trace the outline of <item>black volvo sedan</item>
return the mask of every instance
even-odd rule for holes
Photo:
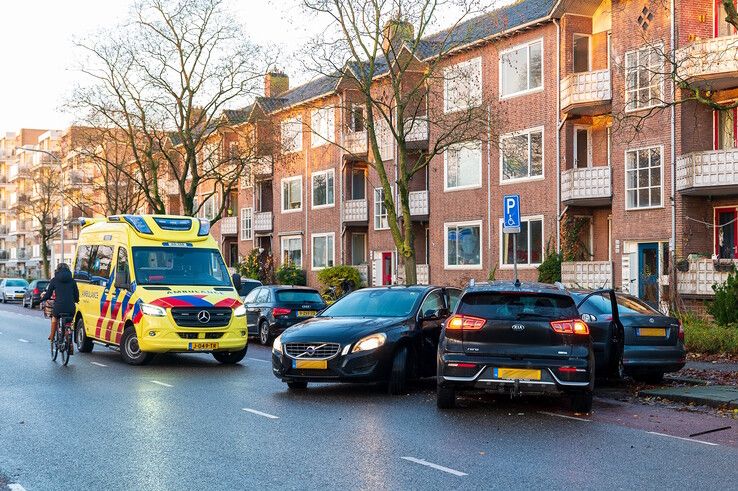
[[[309,382],[387,382],[389,393],[396,394],[405,392],[408,381],[420,377],[434,375],[436,370],[436,353],[441,325],[459,298],[460,290],[430,286],[393,286],[358,290],[342,298],[315,317],[288,328],[283,334],[274,340],[272,355],[273,373],[292,389],[305,389]]]

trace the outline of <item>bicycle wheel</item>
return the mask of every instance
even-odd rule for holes
[[[62,363],[65,367],[69,362],[72,339],[71,335],[70,330],[65,327],[64,330],[64,337],[62,345],[63,349],[61,350],[62,356]]]
[[[58,337],[58,331],[55,331],[54,335],[51,341],[50,342],[50,352],[52,361],[56,361],[58,354],[59,349],[58,348],[57,335]]]

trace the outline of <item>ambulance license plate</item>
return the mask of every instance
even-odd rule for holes
[[[189,343],[188,350],[193,351],[206,351],[215,350],[219,348],[219,343],[209,342],[197,342],[195,343]]]

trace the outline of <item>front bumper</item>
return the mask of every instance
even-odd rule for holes
[[[337,355],[327,360],[327,369],[314,369],[296,368],[295,359],[283,353],[272,351],[272,368],[275,376],[285,382],[295,381],[334,382],[377,382],[385,380],[388,374],[391,361],[391,352],[386,345],[373,350],[342,355],[342,351],[346,347],[341,346]]]
[[[141,320],[136,326],[136,332],[141,350],[147,352],[159,353],[176,352],[202,352],[225,351],[239,351],[244,349],[247,344],[248,334],[245,317],[232,317],[230,322],[227,326],[215,328],[187,328],[178,326],[168,313],[165,317],[143,316]]]
[[[623,362],[626,372],[645,371],[651,371],[674,372],[679,370],[685,366],[686,362],[686,352],[683,343],[679,343],[675,346],[662,346],[626,345],[624,349]]]

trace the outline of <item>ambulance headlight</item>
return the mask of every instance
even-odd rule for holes
[[[161,317],[166,315],[166,310],[161,307],[149,304],[142,304],[141,307],[143,314],[157,317]]]
[[[237,317],[241,317],[246,315],[246,309],[244,305],[240,305],[234,309],[233,314],[233,315]]]

